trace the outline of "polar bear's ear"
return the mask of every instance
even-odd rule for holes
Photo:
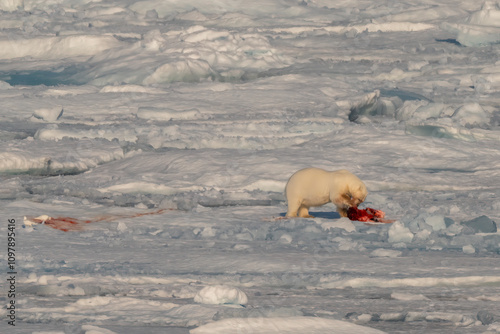
[[[360,202],[364,202],[365,201],[368,194],[368,192],[366,188],[365,186],[365,188],[361,187],[360,190],[363,195],[364,196],[360,199],[363,200]]]

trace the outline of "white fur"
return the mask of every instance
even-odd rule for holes
[[[366,199],[367,191],[365,184],[358,177],[346,170],[341,170],[329,172],[318,168],[307,168],[298,171],[291,176],[287,184],[285,189],[288,205],[287,217],[311,217],[308,211],[310,207],[316,207],[331,202],[337,207],[337,211],[344,217],[347,216],[347,211],[352,205],[356,207]]]

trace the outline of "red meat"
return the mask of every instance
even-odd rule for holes
[[[385,216],[385,214],[383,211],[370,208],[362,209],[360,209],[356,207],[350,207],[347,212],[347,215],[350,220],[357,221],[369,222],[372,221],[378,221],[382,220]]]

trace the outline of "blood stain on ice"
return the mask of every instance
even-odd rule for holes
[[[173,210],[171,209],[160,209],[151,212],[147,212],[131,214],[127,215],[101,215],[89,220],[87,220],[69,217],[58,217],[54,218],[47,215],[43,215],[36,217],[24,217],[24,221],[25,225],[32,225],[43,224],[51,227],[65,232],[74,231],[80,231],[84,229],[86,224],[100,222],[113,221],[119,219],[127,219],[140,217],[150,215],[158,215],[163,213],[168,210]]]

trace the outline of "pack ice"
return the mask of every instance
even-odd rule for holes
[[[0,308],[0,333],[160,334],[217,333],[500,333],[499,213],[500,209],[500,61],[500,4],[496,1],[427,1],[221,0],[213,3],[194,0],[106,0],[0,1],[0,220],[1,256],[10,273],[4,270],[0,282],[1,300],[16,309]],[[287,208],[283,191],[289,176],[305,166],[329,170],[348,169],[365,182],[370,193],[362,205],[384,211],[393,224],[369,225],[340,217],[332,204],[310,209],[315,219],[284,219]]]

